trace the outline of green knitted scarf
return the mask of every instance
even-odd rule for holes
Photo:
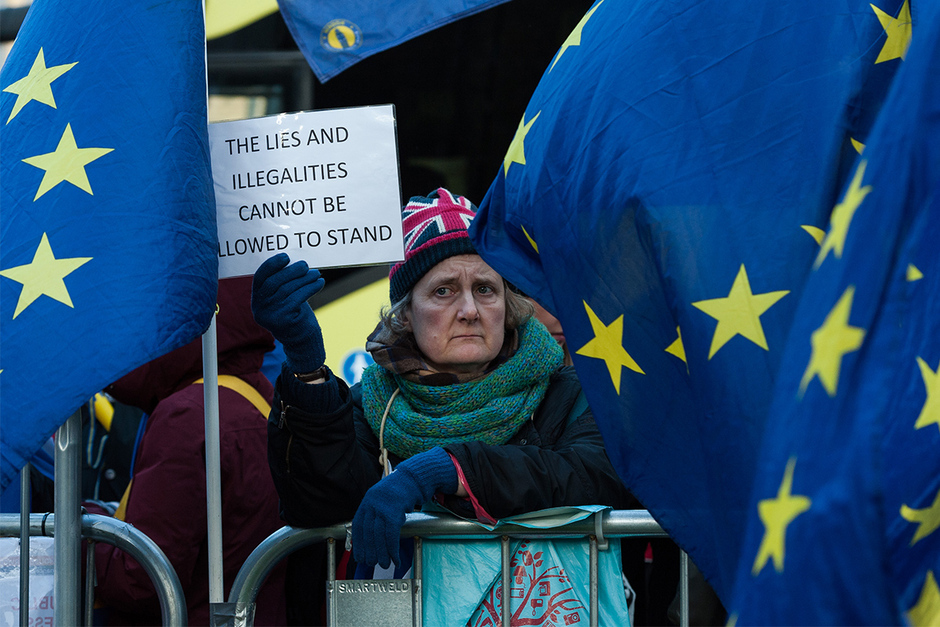
[[[545,327],[533,317],[519,327],[519,348],[507,361],[485,376],[468,382],[441,386],[429,386],[413,382],[376,364],[371,365],[363,373],[361,383],[364,414],[374,433],[378,436],[386,405],[397,387],[401,390],[392,403],[384,429],[383,440],[385,447],[394,454],[406,458],[437,446],[460,442],[475,441],[496,445],[504,444],[533,413],[541,402],[548,385],[550,376],[563,362],[563,351]]]

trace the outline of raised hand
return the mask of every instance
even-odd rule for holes
[[[291,264],[287,253],[279,253],[266,260],[254,274],[252,289],[252,310],[255,320],[283,344],[289,367],[296,373],[310,373],[321,367],[325,361],[325,353],[321,331],[316,317],[307,300],[322,289],[325,283],[318,270],[309,268],[306,262],[302,260]]]

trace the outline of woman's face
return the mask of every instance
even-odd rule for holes
[[[406,312],[406,326],[414,335],[418,347],[433,370],[458,374],[480,374],[498,354],[503,344],[505,333],[505,294],[503,279],[477,255],[457,255],[435,265],[412,289],[412,301]]]

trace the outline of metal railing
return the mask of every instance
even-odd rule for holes
[[[141,564],[155,585],[162,613],[164,626],[183,626],[187,624],[187,613],[184,593],[177,575],[168,559],[156,543],[132,525],[108,516],[86,514],[81,517],[81,534],[84,538],[113,545],[129,554]],[[55,514],[30,514],[28,518],[28,531],[30,536],[55,536]],[[20,514],[0,514],[0,537],[20,537],[21,518]],[[77,580],[74,584],[77,590]]]
[[[402,536],[421,538],[450,538],[491,536],[502,543],[502,582],[505,590],[509,588],[507,581],[510,575],[508,542],[510,538],[587,538],[590,544],[591,585],[590,614],[591,625],[597,625],[597,550],[603,550],[606,539],[630,537],[668,537],[646,510],[605,510],[582,520],[549,529],[535,529],[512,524],[502,525],[497,531],[489,532],[472,522],[444,516],[422,513],[408,514]],[[228,604],[234,607],[235,626],[250,627],[253,623],[255,599],[264,581],[277,564],[297,550],[321,542],[328,542],[328,571],[331,581],[336,573],[335,542],[345,542],[349,530],[343,523],[330,526],[310,529],[283,527],[264,540],[250,555],[240,570],[230,592]],[[185,596],[175,571],[160,547],[132,525],[110,517],[86,514],[81,517],[81,530],[83,538],[108,543],[127,552],[141,564],[155,585],[160,603],[164,626],[182,626],[187,624]],[[29,536],[55,536],[55,514],[29,514],[27,527]],[[687,555],[681,554],[679,597],[681,626],[688,627],[688,604]],[[22,533],[20,514],[0,514],[0,537],[17,537]],[[422,577],[420,554],[418,550],[415,563],[415,578]],[[502,625],[509,625],[509,612],[503,612]]]
[[[501,525],[497,531],[489,532],[472,522],[451,517],[425,513],[408,514],[401,536],[422,539],[446,537],[450,538],[491,536],[502,541],[501,573],[503,589],[508,591],[510,574],[508,542],[510,538],[587,538],[590,544],[591,587],[590,592],[590,625],[597,625],[597,550],[604,550],[607,539],[630,537],[668,537],[665,532],[646,510],[604,510],[584,519],[551,529],[537,529],[511,524]],[[336,563],[335,541],[345,542],[348,530],[344,523],[331,526],[307,529],[283,527],[264,540],[249,556],[239,572],[230,592],[228,604],[235,606],[235,615],[243,618],[235,623],[240,627],[250,627],[254,613],[254,603],[260,588],[271,571],[285,558],[301,548],[322,542],[327,542],[327,568],[329,581],[335,581]],[[682,575],[679,587],[680,625],[688,627],[688,577]],[[420,542],[416,542],[414,571],[415,579],[421,581]],[[680,570],[687,574],[687,557],[684,551],[681,555]],[[509,626],[509,611],[502,611],[502,625]],[[420,612],[415,617],[420,625]]]

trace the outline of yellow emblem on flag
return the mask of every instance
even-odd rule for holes
[[[322,29],[320,35],[320,40],[321,46],[330,51],[338,51],[351,50],[359,47],[362,42],[362,31],[356,24],[344,19],[337,19],[329,22]]]

